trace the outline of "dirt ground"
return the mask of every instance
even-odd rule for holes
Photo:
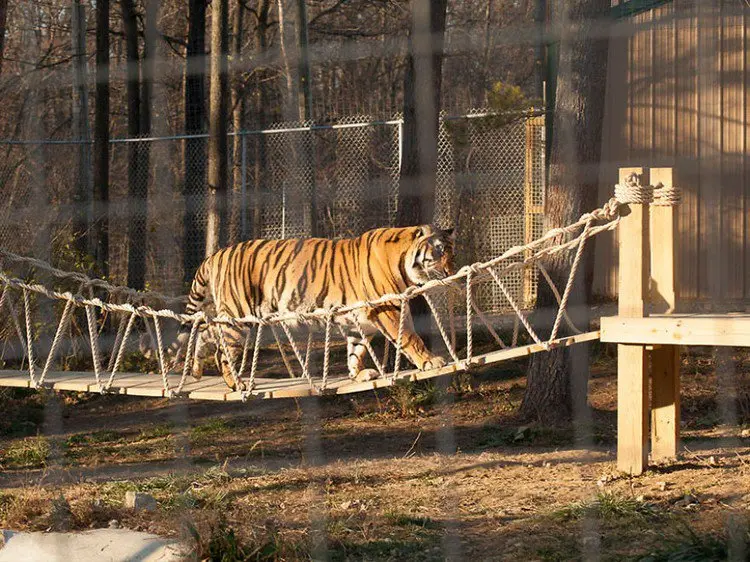
[[[565,560],[590,559],[703,560],[750,560],[750,356],[730,353],[717,359],[711,350],[694,350],[683,356],[683,453],[679,459],[631,479],[614,468],[616,383],[613,349],[596,349],[589,391],[591,419],[557,427],[519,423],[516,417],[524,386],[524,361],[444,384],[403,385],[382,393],[323,399],[258,401],[245,404],[186,402],[110,396],[45,395],[4,390],[0,445],[0,527],[19,530],[80,529],[115,525],[183,538],[193,544],[197,558],[221,560]],[[157,499],[157,510],[136,512],[123,507],[127,490],[147,492]]]

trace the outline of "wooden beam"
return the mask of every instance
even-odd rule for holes
[[[678,345],[667,345],[654,348],[651,352],[651,453],[653,462],[671,459],[677,456],[679,444],[680,414],[680,354]],[[677,270],[678,243],[677,224],[677,206],[653,205],[650,214],[651,285],[650,290],[652,310],[657,312],[674,313],[678,308],[678,296],[679,292]],[[650,170],[651,181],[653,185],[663,184],[665,188],[673,188],[673,173],[671,168],[654,168]]]
[[[604,342],[647,345],[652,344],[698,346],[731,346],[746,347],[750,346],[750,314],[720,315],[681,315],[653,316],[646,318],[607,317],[601,319],[601,340]]]
[[[618,345],[618,440],[617,463],[619,470],[632,474],[641,474],[647,462],[648,414],[648,370],[647,351],[643,345]],[[649,206],[641,204],[627,204],[623,210],[619,231],[619,314],[624,317],[641,318],[645,316],[650,276],[649,221]],[[648,184],[643,168],[620,168],[619,180],[622,185],[633,172],[641,176],[642,184]]]

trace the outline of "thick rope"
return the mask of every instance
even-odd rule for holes
[[[401,300],[400,309],[398,330],[395,345],[394,368],[391,379],[395,379],[398,375],[400,370],[400,363],[402,352],[403,336],[405,325],[406,316],[408,312],[409,302],[404,296]]]
[[[290,378],[297,378],[296,374],[295,374],[287,355],[283,347],[277,332],[274,324],[270,324],[271,330],[277,346],[279,350],[282,360],[289,374]]]
[[[324,355],[323,360],[323,371],[322,376],[321,389],[324,390],[327,388],[330,365],[330,354],[331,332],[331,326],[333,319],[333,311],[326,317],[325,328]]]
[[[218,326],[219,342],[223,353],[226,357],[226,362],[229,367],[230,373],[235,384],[235,390],[242,391],[243,387],[241,377],[241,373],[236,372],[235,357],[231,354],[226,342],[224,331],[222,326]],[[218,368],[222,368],[221,364]]]
[[[35,360],[33,352],[33,342],[31,322],[30,304],[29,293],[25,288],[23,294],[24,307],[26,330],[26,337],[27,353],[30,377],[32,385],[36,388],[37,386],[35,366]]]
[[[259,324],[257,329],[251,365],[251,370],[248,388],[244,392],[248,394],[255,388],[255,382],[259,358],[259,353],[261,345],[262,331],[265,325]],[[245,394],[243,392],[243,401],[247,399]]]
[[[648,204],[654,201],[654,190],[653,186],[645,186],[641,185],[641,180],[638,174],[632,173],[626,178],[625,183],[615,185],[615,197],[620,204]]]
[[[119,370],[120,364],[124,356],[124,353],[126,349],[128,339],[137,316],[135,314],[131,314],[121,340],[115,361],[110,371],[110,375],[105,387],[106,391],[112,388],[115,375]]]
[[[490,273],[506,299],[513,309],[516,315],[534,341],[538,344],[542,344],[541,340],[536,333],[526,317],[520,309],[515,300],[509,292],[502,281],[500,276],[492,269],[489,269]],[[514,346],[517,339],[517,334],[514,332]]]
[[[357,330],[361,338],[361,340],[372,360],[380,376],[384,376],[385,373],[383,365],[380,362],[375,352],[370,343],[369,338],[366,337],[362,326],[357,315],[354,315],[354,320],[357,327]]]
[[[426,292],[423,296],[433,314],[438,329],[451,356],[456,363],[459,363],[460,361],[455,349],[451,344],[450,340],[444,326],[440,315],[431,297]]]
[[[173,394],[169,384],[168,373],[163,355],[163,347],[161,325],[158,317],[154,316],[153,318],[156,337],[157,355],[163,384],[163,388],[166,396],[171,397]]]
[[[55,335],[39,380],[37,386],[43,385],[60,342],[64,331],[71,316],[73,309],[73,302],[68,301],[65,306],[62,316],[57,328]]]
[[[563,295],[557,313],[549,341],[556,339],[563,313],[567,308],[567,304],[581,259],[587,237],[589,227],[588,223],[584,228],[581,237],[581,242],[578,247],[571,268]]]
[[[197,354],[196,343],[196,338],[199,338],[199,333],[200,319],[193,322],[185,351],[185,356],[181,378],[174,392],[176,395],[181,393],[186,382],[188,374],[192,372],[193,363],[196,352]]]
[[[473,298],[473,292],[471,284],[472,280],[471,272],[466,278],[466,337],[467,342],[466,357],[466,366],[470,365],[473,353],[473,340],[472,311],[474,307]]]
[[[653,194],[653,200],[652,205],[657,206],[673,206],[679,204],[681,200],[681,190],[676,187],[666,187],[660,182],[654,187]]]
[[[86,306],[85,310],[89,334],[89,339],[92,356],[93,366],[96,383],[101,393],[105,393],[105,388],[101,381],[101,371],[98,342],[98,332],[94,315],[94,308],[91,306]]]

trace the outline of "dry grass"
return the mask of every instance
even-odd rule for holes
[[[37,471],[28,468],[43,456],[19,451],[41,451],[40,441],[10,437],[0,441],[4,459],[14,457],[14,463],[3,461],[0,525],[18,529],[48,529],[63,512],[64,523],[75,529],[104,526],[114,517],[130,528],[185,538],[200,556],[231,560],[303,560],[326,555],[333,560],[442,560],[454,553],[481,560],[572,560],[597,551],[603,560],[646,557],[650,560],[697,560],[732,553],[745,544],[750,508],[750,446],[737,438],[743,426],[724,427],[716,416],[717,384],[706,355],[686,357],[683,407],[689,451],[681,460],[632,479],[616,474],[614,463],[614,379],[607,350],[600,350],[590,389],[595,423],[592,435],[579,435],[572,426],[552,427],[520,424],[513,418],[524,389],[518,369],[480,375],[471,385],[402,385],[391,392],[320,401],[317,411],[309,401],[276,401],[238,405],[189,403],[181,407],[167,401],[105,397],[67,404],[63,414],[66,433],[52,438],[57,454],[46,458],[47,467]],[[127,489],[151,493],[159,503],[156,512],[133,513],[122,506]],[[748,423],[739,402],[747,379],[743,374],[737,387],[739,423]],[[735,363],[745,369],[744,356]]]

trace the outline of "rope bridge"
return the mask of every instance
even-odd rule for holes
[[[333,308],[279,313],[261,317],[234,318],[202,311],[189,315],[174,310],[183,308],[186,299],[148,291],[140,291],[59,269],[34,258],[19,256],[0,249],[0,348],[5,365],[14,369],[0,371],[0,386],[204,399],[245,401],[252,396],[266,398],[350,393],[388,386],[401,379],[418,380],[456,373],[550,349],[598,339],[599,332],[580,333],[567,314],[567,304],[585,245],[590,238],[618,227],[621,204],[643,202],[674,204],[678,198],[676,190],[642,185],[635,174],[615,189],[615,198],[566,227],[553,229],[535,241],[511,248],[491,261],[464,266],[455,275],[373,300]],[[421,295],[425,299],[448,356],[446,366],[425,372],[407,367],[401,348],[409,300]],[[527,313],[506,286],[505,278],[512,272],[535,266],[554,294],[557,305],[549,337],[541,338]],[[370,381],[356,382],[334,366],[334,337],[347,337],[336,321],[339,316],[349,316],[359,332],[379,376]],[[354,311],[388,303],[400,305],[399,331],[395,341],[386,342],[383,356],[379,356],[367,339]],[[228,359],[236,390],[230,389],[221,377],[205,377],[197,381],[190,376],[193,362],[203,341],[205,327]],[[473,287],[484,280],[497,285],[513,311],[513,334],[504,338],[475,301]],[[569,276],[561,292],[544,267],[544,260],[562,252],[575,252]],[[144,326],[153,347],[148,354],[156,359],[156,375],[125,370],[144,361],[135,344],[139,326]],[[261,364],[261,349],[278,353],[289,378],[267,378]],[[190,326],[189,336],[175,359],[167,357],[165,332],[176,332],[180,325]],[[230,353],[225,331],[231,327],[245,335],[239,356]],[[481,325],[492,342],[492,350],[475,353],[475,329]],[[307,331],[306,345],[298,342],[292,326],[301,326]],[[34,278],[10,275],[9,270],[34,271]],[[465,311],[460,317],[454,314],[458,296]],[[466,326],[458,347],[457,320]],[[559,337],[563,322],[573,336]],[[322,333],[322,343],[314,336]]]

